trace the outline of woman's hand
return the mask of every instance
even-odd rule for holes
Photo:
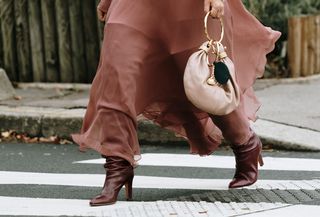
[[[98,19],[103,22],[105,21],[106,17],[106,15],[110,6],[112,0],[100,0],[100,1],[97,7],[97,11]]]
[[[211,16],[217,18],[221,18],[224,14],[224,5],[223,0],[204,0],[204,10],[206,13],[210,11],[211,11]]]
[[[101,21],[105,21],[105,19],[106,13],[100,9],[98,8],[97,7],[97,11],[98,19]]]

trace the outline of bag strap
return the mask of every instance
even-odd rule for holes
[[[224,28],[223,19],[221,18],[219,18],[220,23],[221,27],[221,31],[220,38],[218,41],[213,39],[210,35],[208,31],[208,17],[210,16],[211,12],[209,11],[206,15],[204,19],[204,28],[206,36],[209,41],[210,45],[211,44],[214,42],[216,42],[221,43],[224,37]],[[211,16],[214,20],[215,18]]]

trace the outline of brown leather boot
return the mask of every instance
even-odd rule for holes
[[[134,176],[133,168],[130,163],[122,158],[118,157],[106,157],[106,162],[104,166],[106,170],[106,176],[104,185],[101,194],[95,197],[90,201],[90,205],[93,206],[109,205],[113,204],[117,201],[117,197],[119,192],[121,188],[125,185],[126,190],[126,194],[127,200],[132,200],[132,184]]]
[[[244,144],[240,145],[232,145],[231,147],[235,155],[236,161],[236,169],[235,174],[233,180],[229,183],[229,188],[235,188],[247,186],[253,184],[257,181],[258,175],[258,161],[261,167],[263,166],[263,162],[261,154],[262,148],[262,144],[258,136],[253,132],[251,136],[248,141]]]

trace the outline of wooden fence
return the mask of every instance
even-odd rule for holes
[[[288,54],[289,66],[290,72],[292,77],[308,76],[320,73],[320,14],[315,16],[305,16],[293,17],[289,18],[288,25],[289,30],[288,43]]]
[[[3,67],[12,81],[29,82],[79,82],[84,83],[91,82],[95,74],[99,58],[101,42],[103,35],[103,23],[98,20],[96,10],[99,0],[0,0],[0,24],[1,28],[0,41],[0,67]]]
[[[10,80],[24,82],[75,82],[86,83],[91,82],[95,74],[99,58],[101,43],[103,36],[103,23],[97,19],[96,8],[99,0],[0,0],[0,67],[4,68],[8,74]],[[292,77],[306,76],[320,73],[320,15],[315,16],[300,16],[290,18],[288,22],[289,31],[288,42],[288,64]]]

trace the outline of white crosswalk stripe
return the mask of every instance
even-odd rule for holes
[[[105,175],[97,174],[76,174],[54,173],[41,173],[19,172],[14,172],[0,171],[0,184],[29,184],[42,185],[73,186],[96,187],[102,187]],[[160,189],[182,189],[205,190],[228,190],[229,179],[205,179],[183,178],[164,177],[146,176],[135,176],[133,187],[137,188]],[[320,179],[316,179],[312,180],[258,180],[254,185],[243,188],[252,189],[265,189],[272,190],[270,189],[289,190],[302,190],[300,189],[311,190],[320,189]]]
[[[232,156],[223,156],[213,155],[202,157],[197,155],[177,154],[159,154],[149,153],[147,154],[142,154],[142,158],[139,162],[139,165],[144,166],[161,166],[176,167],[215,168],[234,169],[235,165],[235,158]],[[264,170],[270,170],[303,171],[320,171],[320,159],[291,158],[285,158],[265,157],[264,159],[265,165],[259,169]],[[96,159],[79,161],[73,163],[94,164],[103,164],[105,159]]]

